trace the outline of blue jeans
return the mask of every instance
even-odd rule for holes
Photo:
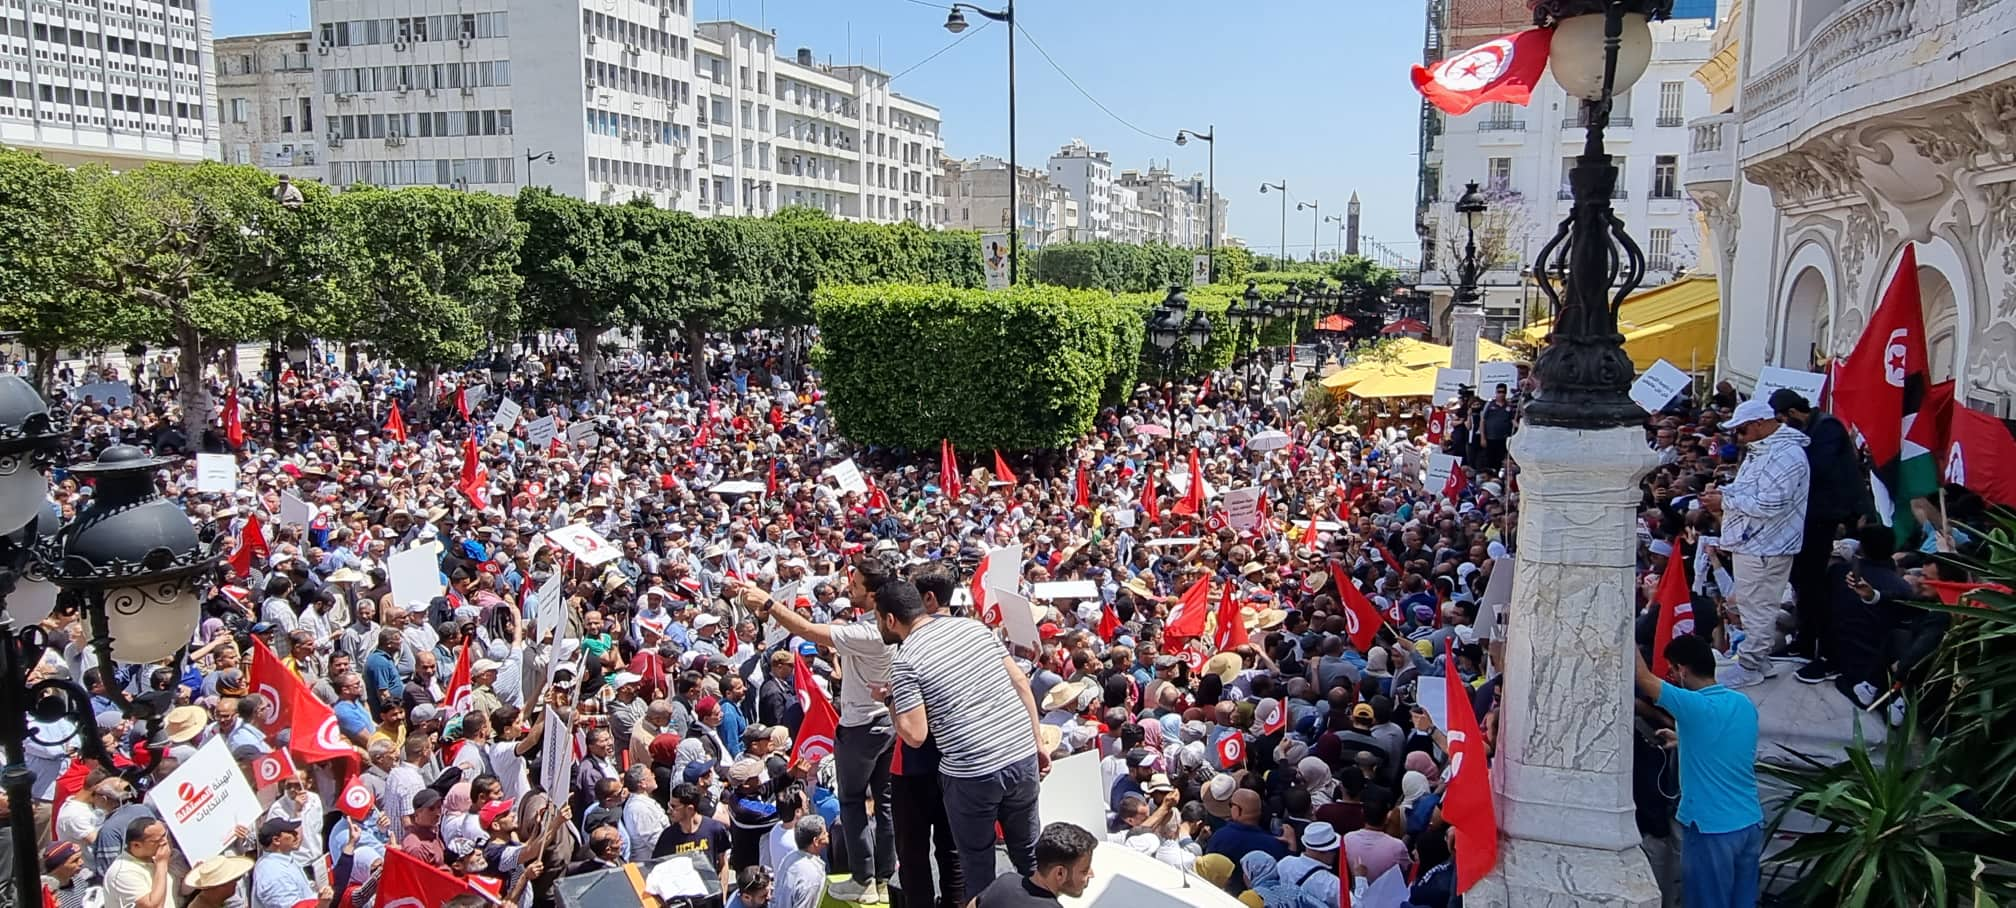
[[[1756,908],[1759,896],[1759,867],[1763,841],[1763,826],[1759,824],[1724,833],[1704,833],[1692,824],[1683,827],[1681,853],[1683,897],[1685,908]]]
[[[1017,872],[1027,875],[1035,872],[1035,845],[1039,830],[1037,807],[1040,779],[1036,758],[1034,754],[991,775],[977,778],[939,777],[952,837],[957,846],[963,876],[969,893],[978,893],[994,880],[996,824],[1000,826],[1008,855]]]

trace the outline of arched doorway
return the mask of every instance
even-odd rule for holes
[[[1919,266],[1918,273],[1921,310],[1926,331],[1927,359],[1932,383],[1945,381],[1955,376],[1959,336],[1959,314],[1953,286],[1937,268]]]
[[[1826,279],[1817,267],[1807,267],[1798,272],[1788,293],[1778,363],[1788,368],[1803,369],[1811,367],[1825,351],[1829,309]]]

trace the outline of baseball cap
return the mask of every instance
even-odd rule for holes
[[[759,724],[753,724],[744,729],[741,735],[741,739],[745,744],[768,740],[771,734],[771,727]]]
[[[1375,710],[1369,703],[1359,703],[1353,707],[1351,715],[1353,719],[1371,719],[1375,718]]]
[[[625,671],[615,673],[612,679],[614,686],[619,688],[628,685],[640,683],[643,679],[641,675],[633,672]]]
[[[500,671],[502,666],[497,662],[489,659],[482,659],[476,661],[472,666],[471,671],[472,675],[479,675],[489,671]]]
[[[1755,421],[1777,418],[1777,412],[1771,403],[1752,399],[1741,402],[1729,418],[1723,422],[1723,429],[1734,429]]]
[[[1151,776],[1144,789],[1149,794],[1156,794],[1175,790],[1170,778],[1164,773],[1157,772]]]
[[[511,811],[515,805],[515,799],[504,799],[487,803],[479,812],[479,819],[482,825],[487,827],[498,819]]]
[[[438,791],[428,788],[422,788],[414,794],[411,803],[412,808],[416,810],[430,807],[440,804],[444,796]]]
[[[734,763],[729,770],[728,775],[730,783],[738,785],[758,777],[764,770],[763,763],[753,758],[744,758]]]
[[[1129,766],[1140,767],[1152,766],[1155,760],[1155,754],[1144,748],[1134,748],[1126,752],[1126,761]]]
[[[687,765],[683,771],[683,778],[685,782],[696,783],[710,773],[714,767],[712,763],[703,761],[695,761]]]
[[[297,820],[276,817],[265,820],[258,829],[258,841],[262,846],[268,844],[281,833],[288,832],[298,832],[302,824]]]

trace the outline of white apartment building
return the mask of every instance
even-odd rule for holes
[[[1485,335],[1496,338],[1519,327],[1544,298],[1530,279],[1530,266],[1571,208],[1567,176],[1586,139],[1579,106],[1549,77],[1542,80],[1529,105],[1487,104],[1459,117],[1430,110],[1424,115],[1425,147],[1418,218],[1423,250],[1419,289],[1431,294],[1431,327],[1437,337],[1448,337],[1448,309],[1465,240],[1463,221],[1452,209],[1470,181],[1480,184],[1491,210],[1480,219],[1478,247],[1490,265],[1481,282],[1486,316]],[[1655,44],[1651,65],[1629,93],[1615,99],[1605,144],[1621,170],[1613,206],[1648,259],[1644,286],[1657,286],[1695,268],[1700,252],[1698,214],[1683,188],[1681,176],[1692,138],[1687,121],[1710,112],[1708,92],[1691,76],[1709,57],[1713,11],[1690,5],[1687,16],[1653,24]]]
[[[317,130],[321,94],[315,71],[311,31],[218,38],[215,42],[221,159],[229,163],[251,164],[298,181],[324,181],[328,173],[323,160],[323,137]]]
[[[1712,115],[1696,119],[1686,186],[1704,208],[1724,275],[1719,366],[1723,376],[1746,388],[1764,364],[1808,369],[1817,359],[1844,355],[1851,349],[1898,268],[1906,243],[1914,243],[1933,381],[1957,379],[1956,395],[1978,408],[2009,418],[2016,384],[2016,209],[2016,173],[2005,164],[2016,152],[2016,0],[1805,0],[1793,3],[1736,2],[1717,36],[1718,54],[1701,73],[1718,100]]]
[[[1230,238],[1227,228],[1229,203],[1227,199],[1214,191],[1205,174],[1194,174],[1189,177],[1175,181],[1176,187],[1190,198],[1194,213],[1206,232],[1216,240],[1216,245],[1227,245]],[[1200,241],[1189,245],[1205,245]]]
[[[733,22],[694,23],[689,0],[466,0],[451,14],[418,0],[316,0],[313,39],[327,177],[333,184],[436,185],[509,193],[529,184],[604,203],[643,198],[663,207],[698,213],[767,214],[787,205],[807,205],[848,219],[937,222],[935,166],[942,143],[938,110],[890,91],[888,75],[865,67],[815,65],[807,49],[791,61],[776,58],[774,33]]]
[[[1193,195],[1187,182],[1175,178],[1167,167],[1151,165],[1146,171],[1125,170],[1120,175],[1118,184],[1135,190],[1138,203],[1145,212],[1144,231],[1146,241],[1184,247],[1203,248],[1206,244],[1208,207],[1202,199]]]
[[[944,204],[947,211],[945,226],[955,229],[1006,231],[1010,221],[1008,166],[1001,158],[983,155],[968,161],[949,161],[945,185],[949,192]],[[1072,240],[1077,226],[1077,204],[1062,187],[1052,183],[1044,171],[1021,167],[1017,187],[1021,200],[1021,242],[1030,249]]]
[[[97,3],[0,0],[0,144],[29,149],[66,164],[101,163],[124,168],[154,161],[191,163],[219,156],[213,58],[209,0],[103,0]]]
[[[1113,195],[1114,175],[1108,151],[1094,151],[1081,139],[1073,139],[1049,158],[1048,166],[1051,181],[1064,189],[1070,197],[1079,203],[1081,222],[1078,240],[1120,240],[1125,216],[1116,213]]]

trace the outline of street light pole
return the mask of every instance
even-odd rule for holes
[[[1318,261],[1318,233],[1321,220],[1320,209],[1320,201],[1313,200],[1306,202],[1297,202],[1297,211],[1308,209],[1312,211],[1312,240],[1311,263]]]
[[[542,162],[550,165],[556,163],[556,158],[554,152],[534,152],[528,151],[525,156],[527,162],[526,173],[527,186],[534,185],[532,177],[533,165]]]
[[[1468,371],[1474,384],[1478,357],[1478,336],[1484,320],[1478,284],[1483,269],[1478,260],[1475,239],[1477,221],[1487,209],[1477,182],[1469,181],[1465,192],[1455,205],[1455,212],[1463,218],[1467,233],[1465,249],[1457,267],[1457,279],[1452,298],[1451,328],[1452,364],[1455,369]]]
[[[1281,194],[1280,237],[1280,259],[1285,264],[1288,260],[1286,237],[1286,222],[1288,185],[1285,178],[1276,183],[1263,183],[1260,187],[1260,193],[1265,194],[1272,190],[1279,190]]]
[[[1006,25],[1008,34],[1007,61],[1008,157],[1010,199],[1008,275],[1010,287],[1015,286],[1019,279],[1019,210],[1020,206],[1019,185],[1019,169],[1016,145],[1016,77],[1015,54],[1016,50],[1014,8],[1014,0],[1006,0],[1005,9],[998,11],[990,10],[968,3],[955,3],[951,6],[945,26],[947,30],[955,34],[963,32],[969,26],[961,12],[965,10]]]
[[[1179,146],[1185,145],[1190,136],[1207,143],[1207,215],[1206,244],[1207,264],[1212,282],[1216,282],[1215,258],[1215,127],[1215,123],[1202,133],[1184,129],[1178,131],[1175,142]]]
[[[1344,251],[1344,235],[1346,227],[1347,218],[1334,215],[1322,217],[1325,223],[1336,223],[1338,231],[1338,241],[1336,247],[1338,258],[1340,262]]]

